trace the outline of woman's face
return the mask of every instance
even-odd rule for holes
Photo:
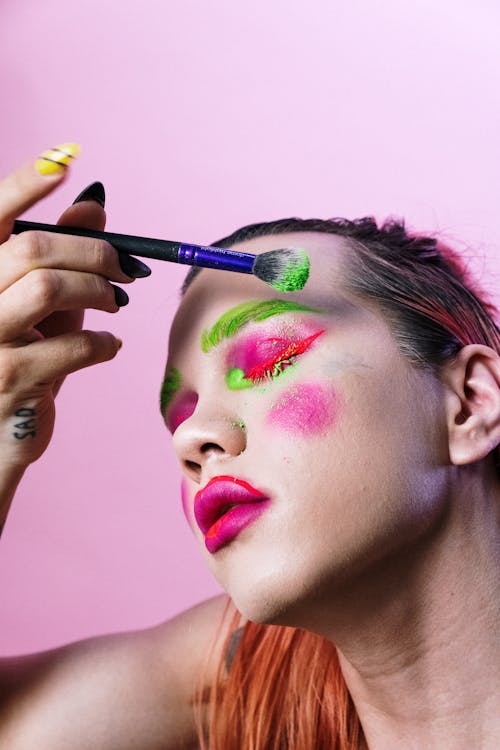
[[[280,294],[253,276],[203,269],[186,293],[173,324],[164,392],[165,416],[184,475],[183,496],[184,511],[214,575],[244,615],[255,621],[312,627],[329,595],[389,556],[408,547],[427,530],[445,501],[447,449],[440,383],[433,375],[414,369],[400,353],[384,319],[374,306],[347,294],[343,288],[343,263],[348,249],[341,238],[321,233],[293,233],[254,239],[235,246],[237,250],[256,253],[284,247],[304,247],[311,261],[311,275],[303,291]]]

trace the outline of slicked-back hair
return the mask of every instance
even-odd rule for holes
[[[348,256],[345,284],[347,290],[363,298],[375,301],[385,316],[401,351],[414,364],[421,367],[440,365],[466,345],[474,343],[490,346],[500,354],[500,331],[496,323],[497,310],[469,274],[463,260],[458,253],[433,237],[408,233],[403,220],[390,218],[379,227],[371,216],[353,220],[343,218],[321,219],[290,218],[247,225],[211,244],[226,248],[249,239],[292,232],[317,232],[331,234],[344,238],[351,252]],[[201,269],[191,268],[182,286],[183,295]]]

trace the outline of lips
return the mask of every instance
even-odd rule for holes
[[[229,476],[218,476],[209,481],[205,487],[196,494],[194,501],[194,515],[200,529],[207,538],[214,538],[221,526],[221,519],[230,511],[237,507],[246,510],[242,506],[253,506],[270,499],[245,481]],[[224,543],[240,531],[239,524],[233,530],[229,538],[227,531],[224,535]],[[234,517],[239,511],[233,512],[227,518]],[[217,548],[222,545],[216,544]],[[244,513],[247,518],[248,513]]]

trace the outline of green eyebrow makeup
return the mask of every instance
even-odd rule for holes
[[[291,312],[305,312],[320,313],[320,310],[286,300],[276,299],[263,301],[243,303],[232,308],[221,316],[211,329],[202,332],[201,341],[202,351],[206,353],[224,340],[233,336],[249,323],[262,321],[275,315]]]

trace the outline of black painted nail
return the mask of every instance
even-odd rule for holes
[[[122,252],[118,252],[119,264],[124,273],[133,278],[143,278],[148,277],[151,273],[151,269],[145,264],[134,257]]]
[[[116,304],[120,307],[127,305],[129,301],[129,298],[126,292],[120,287],[111,284],[114,291]]]
[[[98,181],[92,183],[83,190],[77,197],[73,202],[73,205],[80,202],[87,201],[94,201],[98,203],[104,208],[105,202],[105,189],[102,183]]]

